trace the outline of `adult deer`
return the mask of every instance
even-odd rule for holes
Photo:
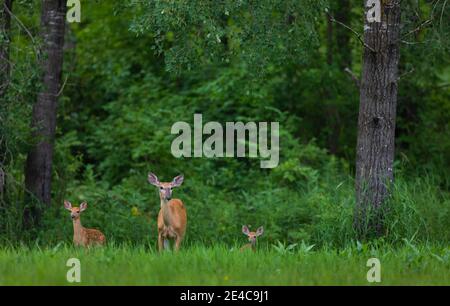
[[[180,199],[172,199],[172,189],[181,185],[184,179],[183,174],[176,177],[170,182],[160,182],[155,174],[149,172],[148,177],[149,183],[159,188],[160,202],[160,210],[158,216],[158,246],[160,252],[169,247],[169,238],[175,239],[175,250],[178,251],[185,234],[186,229],[187,217],[186,210],[183,203]]]
[[[64,207],[71,212],[71,216],[73,223],[74,232],[73,241],[75,246],[79,246],[88,247],[94,245],[102,245],[106,243],[106,239],[103,233],[96,229],[92,229],[84,228],[81,224],[80,216],[83,211],[87,209],[87,203],[85,202],[81,203],[79,207],[72,207],[72,205],[69,201],[65,200],[64,203]]]
[[[257,237],[261,236],[262,235],[264,231],[263,226],[259,227],[256,232],[251,232],[248,227],[249,226],[243,225],[242,230],[243,233],[248,237],[249,243],[245,244],[240,250],[241,251],[243,251],[247,249],[251,249],[252,251],[256,251],[256,245]]]

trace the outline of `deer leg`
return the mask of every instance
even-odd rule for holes
[[[176,236],[175,247],[175,251],[178,251],[180,247],[180,245],[182,241],[183,237],[179,235]]]
[[[162,252],[163,248],[163,239],[161,231],[159,234],[158,232],[158,244],[159,252]]]
[[[164,239],[163,243],[164,247],[165,250],[169,250],[170,248],[170,243],[169,239],[165,238]]]

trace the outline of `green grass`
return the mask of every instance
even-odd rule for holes
[[[376,257],[381,260],[381,285],[450,285],[450,247],[417,246],[407,243],[404,247],[394,248],[388,246],[375,248],[364,245],[349,247],[339,251],[325,248],[317,250],[300,247],[293,250],[269,248],[255,253],[249,252],[241,253],[235,248],[231,249],[223,245],[211,247],[195,246],[187,247],[177,254],[170,252],[159,254],[150,247],[110,246],[87,251],[63,245],[52,248],[42,249],[38,247],[0,248],[0,285],[73,285],[66,281],[66,273],[71,268],[66,266],[67,259],[75,257],[81,260],[81,285],[369,285],[366,279],[367,270],[366,263],[369,258]]]

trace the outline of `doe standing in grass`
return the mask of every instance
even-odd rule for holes
[[[176,177],[170,182],[160,182],[155,174],[149,172],[148,177],[149,183],[159,188],[160,202],[161,207],[158,216],[158,246],[160,252],[169,247],[169,238],[175,239],[175,250],[178,251],[185,234],[186,229],[187,217],[186,210],[183,203],[180,199],[172,199],[172,189],[181,185],[184,179],[183,174]]]
[[[92,229],[84,228],[81,223],[80,218],[81,213],[88,207],[86,202],[81,203],[79,207],[72,207],[72,205],[69,201],[65,200],[64,203],[64,207],[71,212],[71,217],[73,221],[74,232],[73,241],[76,246],[80,246],[87,247],[97,245],[105,245],[106,239],[103,233],[96,229]]]

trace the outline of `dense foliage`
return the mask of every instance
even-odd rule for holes
[[[21,231],[21,214],[25,206],[34,204],[26,201],[22,175],[27,148],[31,142],[29,127],[31,106],[35,98],[38,71],[35,67],[35,49],[39,44],[39,9],[30,10],[36,3],[18,2],[14,8],[23,24],[14,23],[11,57],[14,64],[11,88],[2,105],[1,133],[8,141],[7,194],[0,208],[0,239],[4,241],[26,241],[37,236],[39,243],[54,243],[71,240],[72,228],[68,213],[62,206],[64,198],[76,204],[86,200],[90,206],[81,219],[86,226],[101,228],[111,240],[136,244],[156,241],[156,218],[159,208],[159,199],[155,188],[147,183],[147,173],[151,171],[168,181],[181,172],[185,175],[185,183],[173,193],[185,201],[188,211],[187,242],[228,243],[245,239],[239,230],[244,223],[254,229],[263,224],[266,230],[261,242],[277,242],[343,246],[357,240],[352,227],[354,203],[353,173],[359,92],[341,63],[345,53],[349,51],[352,59],[349,68],[356,73],[360,72],[361,45],[351,32],[348,49],[340,49],[336,38],[330,34],[325,7],[333,14],[338,8],[335,1],[298,1],[255,1],[190,1],[116,1],[83,3],[81,23],[71,25],[66,35],[65,84],[59,107],[52,208],[46,210],[42,226],[31,233]],[[409,42],[402,47],[397,136],[396,183],[387,220],[387,242],[397,243],[409,239],[447,244],[450,240],[450,92],[447,85],[450,80],[449,45],[449,12],[440,0],[415,7],[413,1],[406,1],[404,33]],[[193,113],[202,113],[204,121],[279,121],[281,126],[280,165],[274,169],[260,169],[258,159],[202,158],[175,159],[170,152],[172,123],[179,121],[193,122]],[[352,9],[348,13],[352,28],[361,29],[362,9],[359,1],[351,1]],[[419,33],[407,34],[431,14],[440,18],[432,26],[424,27]],[[417,11],[421,11],[418,21],[407,17]],[[332,24],[336,32],[342,31],[337,24]]]

